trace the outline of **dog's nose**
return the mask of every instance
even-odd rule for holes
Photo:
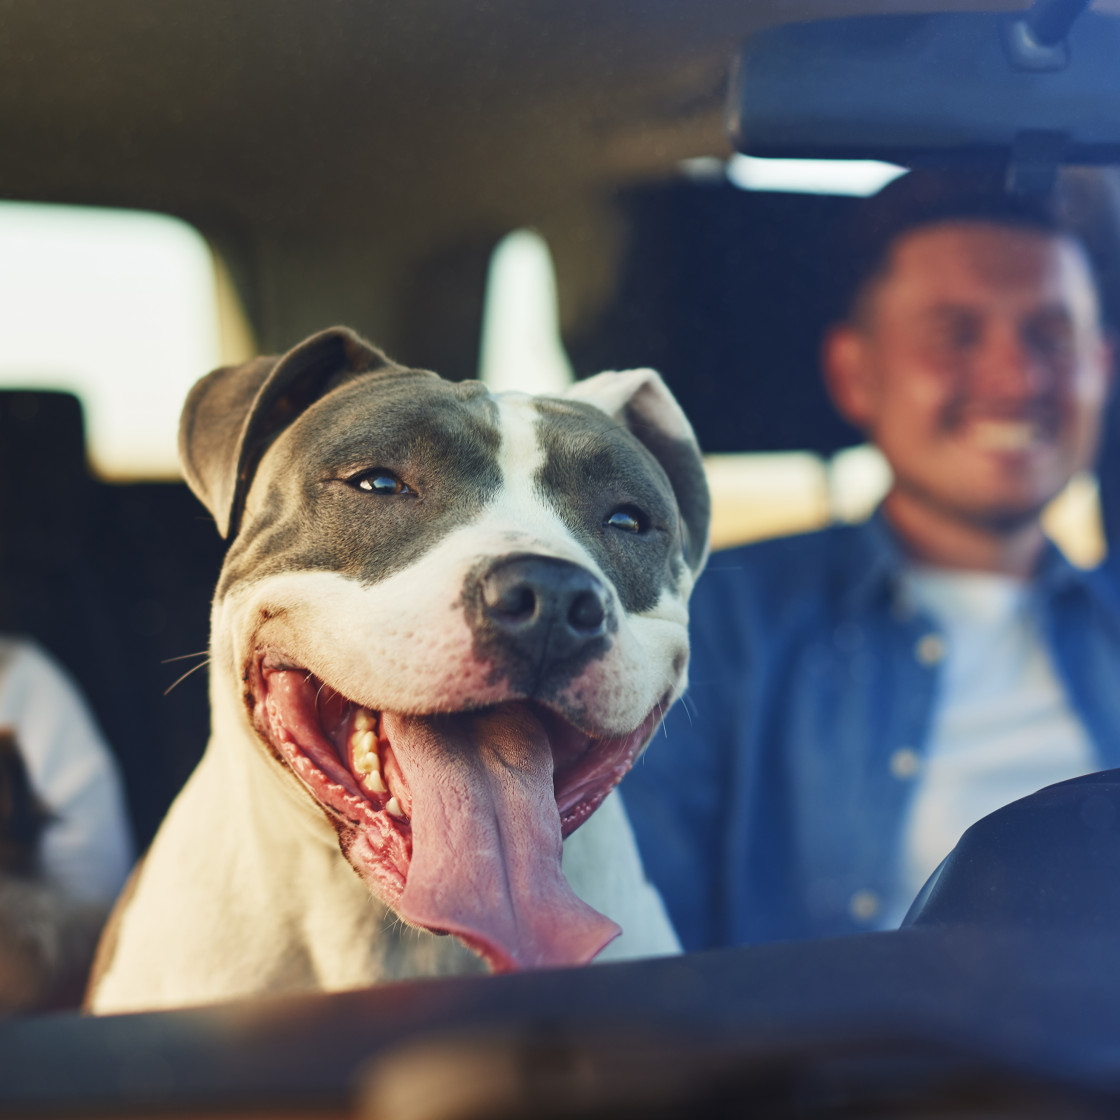
[[[608,615],[606,587],[594,574],[573,563],[551,557],[521,556],[498,561],[481,578],[482,621],[485,625],[516,645],[524,657],[568,658],[582,651],[591,643],[606,635]]]

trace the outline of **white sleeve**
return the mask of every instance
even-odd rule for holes
[[[32,789],[51,815],[42,837],[41,860],[44,872],[74,898],[95,903],[110,904],[123,885],[133,861],[133,848],[117,766],[78,688],[65,671],[36,646],[26,641],[4,641],[7,654],[0,669],[0,726],[11,728],[23,757]]]

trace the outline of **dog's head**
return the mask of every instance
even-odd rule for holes
[[[338,831],[342,852],[375,893],[409,923],[456,934],[497,969],[584,962],[616,935],[618,927],[576,899],[560,869],[561,839],[588,818],[641,752],[684,684],[688,657],[686,602],[707,550],[708,498],[699,452],[687,420],[655,372],[603,373],[554,398],[490,393],[478,382],[454,383],[394,364],[349,331],[334,329],[315,336],[283,356],[217,370],[194,387],[183,414],[180,448],[187,480],[231,541],[215,600],[213,672],[244,680],[244,715],[276,766],[314,798]]]

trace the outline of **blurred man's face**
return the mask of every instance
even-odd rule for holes
[[[1094,455],[1110,371],[1109,347],[1102,338],[1096,295],[1082,249],[1072,240],[1043,232],[985,222],[951,221],[906,233],[895,243],[884,273],[870,285],[856,323],[836,329],[826,343],[825,362],[831,388],[841,410],[879,446],[894,469],[896,493],[945,515],[995,528],[1010,528],[1032,519]]]

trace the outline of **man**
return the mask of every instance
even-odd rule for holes
[[[924,880],[970,824],[1001,805],[1057,780],[1120,764],[1120,601],[1103,575],[1074,570],[1042,535],[1041,510],[1094,455],[1112,364],[1086,252],[1043,205],[912,172],[866,205],[855,288],[847,319],[828,333],[822,352],[827,384],[838,408],[881,449],[893,469],[893,485],[871,521],[741,548],[715,556],[693,597],[691,689],[623,789],[645,860],[688,948],[851,932],[897,925]]]

